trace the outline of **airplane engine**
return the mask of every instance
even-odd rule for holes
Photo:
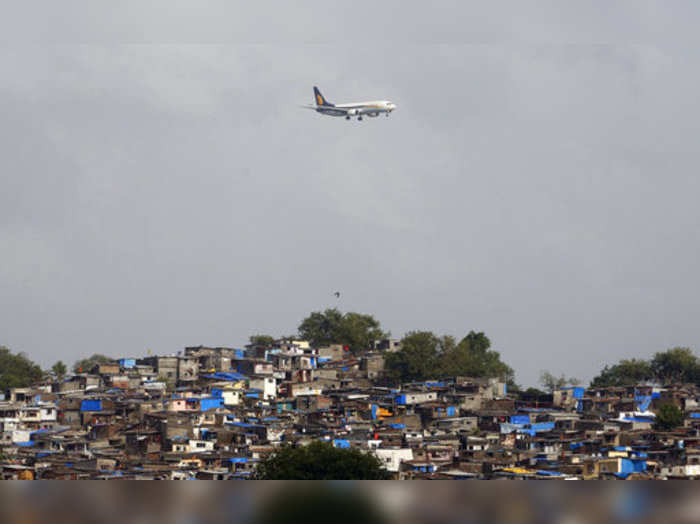
[[[347,115],[350,116],[355,116],[359,115],[359,110],[357,109],[351,109],[347,111]]]

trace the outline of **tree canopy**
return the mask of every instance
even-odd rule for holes
[[[90,372],[96,365],[109,363],[115,360],[102,354],[94,354],[88,358],[83,359],[76,361],[73,367],[73,372],[77,373],[86,372]]]
[[[444,352],[441,361],[440,376],[444,377],[461,375],[475,377],[497,377],[507,381],[513,380],[514,374],[513,369],[501,361],[499,352],[490,349],[491,343],[488,337],[482,332],[470,331],[454,348]]]
[[[656,418],[654,426],[654,429],[664,431],[669,431],[683,424],[684,416],[681,410],[676,406],[670,403],[665,403],[660,406],[656,414]]]
[[[563,375],[558,377],[546,370],[541,372],[540,377],[540,384],[544,387],[547,392],[551,393],[558,389],[562,388],[568,385],[572,386],[576,386],[580,384],[580,380],[573,377],[568,378]]]
[[[399,351],[387,354],[385,358],[385,369],[389,378],[396,382],[408,382],[436,378],[440,362],[440,356],[447,350],[453,349],[455,345],[454,339],[450,337],[438,337],[434,333],[426,331],[412,331],[405,335],[401,342],[401,347]]]
[[[485,377],[498,377],[510,382],[513,377],[513,370],[501,361],[499,353],[490,349],[491,343],[485,334],[472,331],[458,343],[450,335],[438,336],[428,331],[411,331],[402,339],[400,351],[387,354],[385,361],[385,368],[388,378],[395,382],[405,382],[460,376]]]
[[[690,348],[684,347],[675,347],[663,352],[656,353],[651,361],[651,367],[654,375],[661,383],[676,383],[693,382],[697,383],[700,379],[700,364],[697,357],[693,353]]]
[[[59,360],[52,366],[51,371],[54,376],[59,379],[65,376],[67,372],[67,368],[65,364],[60,360]]]
[[[390,479],[392,475],[384,469],[379,461],[375,456],[355,448],[348,449],[336,448],[329,444],[316,441],[306,446],[294,447],[290,445],[282,447],[273,454],[259,463],[254,474],[254,478],[260,480],[377,480]]]
[[[331,344],[338,344],[347,345],[350,351],[354,353],[369,349],[374,341],[390,336],[382,330],[379,322],[371,315],[352,312],[343,313],[333,307],[322,312],[314,312],[302,321],[298,328],[299,336],[303,339],[307,340],[315,347],[327,346]]]
[[[600,387],[623,386],[633,385],[651,380],[654,376],[650,362],[644,360],[632,359],[623,359],[617,364],[610,366],[605,366],[598,376],[593,379],[591,383],[591,387]]]
[[[28,387],[33,383],[40,380],[43,376],[43,372],[39,366],[28,358],[22,353],[13,354],[10,349],[4,346],[0,346],[0,392],[11,388],[22,387]]]
[[[261,334],[257,334],[255,335],[250,335],[249,340],[250,344],[257,346],[270,347],[274,344],[276,340],[274,336]]]
[[[662,352],[657,352],[651,360],[635,359],[624,359],[611,366],[605,366],[598,376],[592,380],[591,387],[627,386],[650,381],[658,382],[663,384],[674,383],[691,383],[700,384],[700,361],[693,353],[691,349],[683,347],[676,347]]]

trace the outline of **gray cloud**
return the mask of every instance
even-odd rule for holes
[[[50,25],[39,20],[2,49],[0,147],[1,342],[25,351],[45,365],[98,351],[117,356],[174,351],[189,343],[241,345],[252,332],[290,333],[307,312],[329,306],[374,313],[396,336],[414,328],[464,335],[470,329],[485,330],[524,383],[535,384],[540,368],[590,378],[605,363],[629,356],[645,356],[675,344],[696,346],[700,331],[695,320],[700,213],[697,206],[698,59],[690,20],[695,4],[615,4],[608,9],[513,6],[505,17],[500,6],[472,9],[445,2],[429,12],[394,2],[375,6],[376,21],[354,24],[351,7],[336,10],[323,3],[281,9],[283,17],[265,18],[261,7],[235,15],[221,4],[183,16],[184,2],[159,11],[152,7],[73,10],[70,3],[44,9],[55,18]],[[296,106],[310,101],[314,82],[332,101],[388,97],[400,105],[395,116],[360,123],[324,118]],[[88,42],[83,45],[28,45],[20,42]],[[344,293],[339,304],[330,294],[337,289]],[[139,41],[177,44],[124,45]],[[18,6],[17,19],[30,15]]]

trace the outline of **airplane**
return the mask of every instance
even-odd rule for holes
[[[388,117],[390,113],[397,108],[396,104],[387,100],[352,103],[338,104],[333,104],[327,101],[316,86],[313,86],[314,92],[315,105],[306,105],[301,107],[312,109],[321,114],[340,117],[344,116],[346,120],[350,120],[355,115],[359,121],[363,120],[363,115],[371,117],[376,117],[383,113]]]

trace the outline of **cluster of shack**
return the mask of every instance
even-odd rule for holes
[[[356,356],[340,345],[315,348],[305,341],[281,340],[270,346],[249,345],[242,349],[219,347],[188,347],[175,355],[117,359],[71,375],[48,379],[29,388],[16,388],[0,393],[0,468],[4,479],[250,479],[258,463],[284,445],[300,446],[319,440],[339,448],[357,448],[374,455],[396,479],[655,479],[700,477],[700,391],[692,384],[632,386],[594,389],[571,386],[553,391],[551,395],[533,397],[509,392],[504,381],[465,377],[387,387],[382,379],[385,355],[400,346],[395,340],[377,341],[371,349]],[[673,403],[685,413],[684,423],[672,431],[654,431],[655,416],[662,403]]]

